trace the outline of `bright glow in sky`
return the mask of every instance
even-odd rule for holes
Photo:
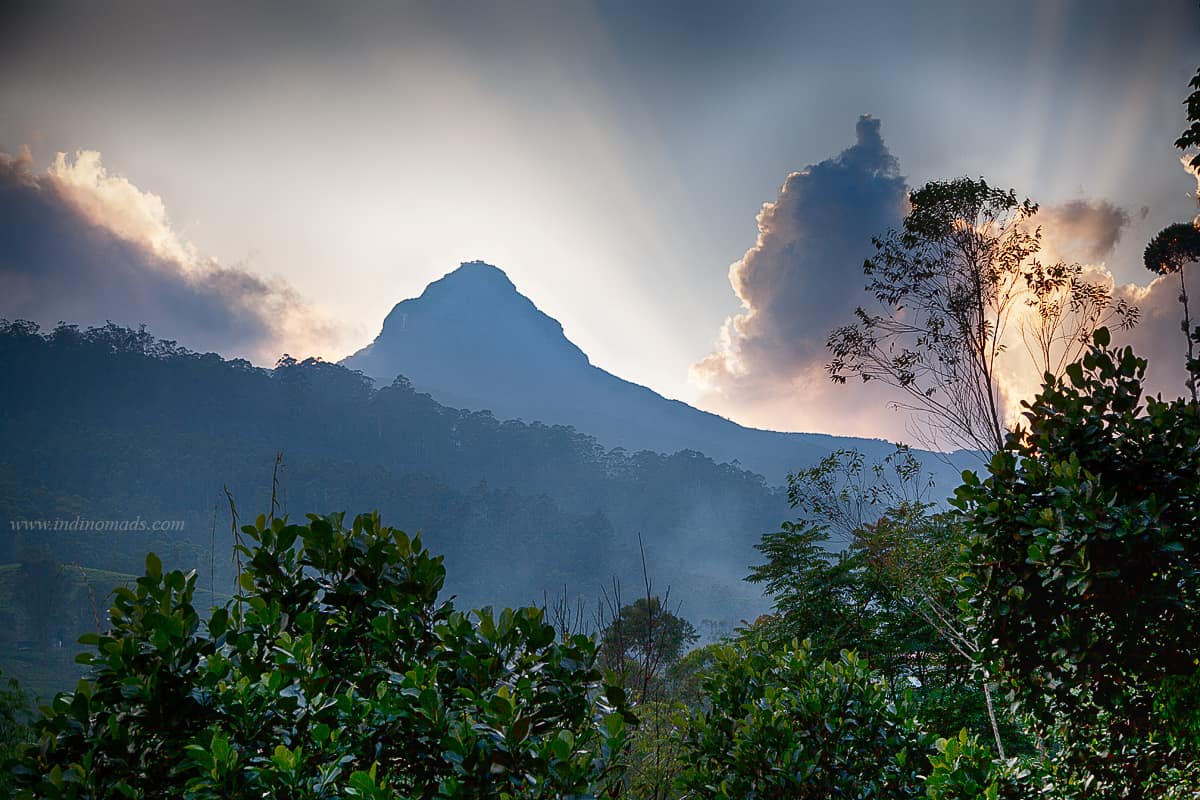
[[[29,5],[8,14],[0,50],[0,150],[16,155],[27,144],[39,173],[61,152],[98,150],[108,171],[160,197],[178,237],[205,257],[284,281],[336,323],[318,339],[299,337],[293,347],[337,359],[369,342],[392,306],[468,259],[496,264],[602,368],[682,400],[703,399],[688,370],[712,352],[724,319],[740,311],[727,272],[755,242],[760,205],[775,201],[786,176],[852,146],[859,114],[872,114],[910,187],[932,179],[977,174],[1047,204],[1102,198],[1129,210],[1130,222],[1106,263],[1119,280],[1144,282],[1140,250],[1157,229],[1191,215],[1194,181],[1181,170],[1172,143],[1183,126],[1182,100],[1200,48],[1200,12],[1191,1],[966,3],[554,2],[375,5],[138,5]],[[757,423],[803,429],[804,419],[754,418]]]

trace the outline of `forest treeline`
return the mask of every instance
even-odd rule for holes
[[[199,591],[225,598],[235,585],[228,489],[238,509],[269,509],[273,486],[279,513],[374,508],[399,527],[419,532],[448,559],[452,589],[465,605],[523,605],[567,592],[592,604],[615,575],[636,581],[640,575],[639,536],[662,584],[670,583],[694,620],[725,630],[765,609],[758,592],[738,583],[757,535],[786,512],[786,497],[759,476],[690,451],[673,454],[611,450],[568,427],[498,420],[489,413],[445,408],[401,378],[381,388],[358,373],[324,361],[283,358],[273,370],[193,352],[142,331],[111,325],[86,330],[63,324],[45,333],[29,322],[0,322],[0,488],[0,638],[9,654],[0,666],[27,678],[46,667],[36,654],[69,643],[103,611],[110,588],[139,574],[146,551],[153,550],[167,563],[199,571]],[[172,530],[37,530],[36,525],[79,521],[171,523]],[[73,680],[69,657],[36,687],[41,692],[66,688]]]

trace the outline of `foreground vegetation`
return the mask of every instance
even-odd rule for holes
[[[885,311],[834,332],[832,374],[890,381],[911,394],[937,433],[990,453],[985,474],[966,473],[949,509],[929,503],[922,467],[906,449],[874,467],[854,452],[840,452],[789,478],[789,498],[802,517],[763,537],[749,580],[765,586],[775,610],[723,643],[685,653],[697,632],[649,591],[633,603],[612,602],[612,617],[591,636],[580,633],[565,608],[462,612],[439,597],[447,574],[439,556],[373,515],[310,517],[305,525],[262,516],[237,538],[237,594],[203,616],[196,607],[197,575],[167,570],[152,553],[135,585],[118,589],[104,629],[82,638],[87,676],[26,724],[19,688],[0,693],[0,756],[8,759],[1,789],[20,798],[568,798],[988,798],[1192,798],[1200,796],[1200,375],[1182,270],[1200,256],[1196,224],[1170,227],[1146,248],[1149,269],[1181,274],[1190,400],[1142,397],[1146,361],[1111,343],[1106,318],[1132,325],[1136,309],[1116,307],[1073,266],[1036,264],[1040,235],[1020,226],[1037,208],[981,181],[965,179],[919,189],[904,230],[880,239],[867,271]],[[1036,309],[1030,340],[1045,382],[1016,426],[1001,417],[993,375],[1003,343],[995,315],[1017,301]],[[1200,72],[1187,103],[1191,126],[1179,146],[1200,145]]]
[[[380,524],[378,516],[360,516],[347,528],[339,517],[312,519],[304,526],[263,519],[245,528],[240,553],[246,559],[236,599],[202,618],[192,604],[196,575],[164,570],[152,554],[134,589],[118,589],[106,634],[84,636],[91,675],[74,694],[59,696],[38,722],[39,740],[13,769],[15,787],[28,796],[186,798],[277,797],[547,797],[574,795],[617,781],[630,716],[621,687],[606,684],[595,666],[596,646],[586,635],[560,640],[537,609],[465,615],[438,599],[446,571],[419,541]]]
[[[851,547],[836,557],[820,546],[821,524],[793,524],[759,546],[769,561],[755,575],[769,581],[778,611],[725,644],[682,655],[694,632],[653,598],[624,607],[599,639],[555,627],[544,608],[463,613],[439,598],[446,569],[419,541],[381,524],[378,516],[311,518],[303,526],[263,517],[241,530],[239,594],[203,617],[193,605],[196,575],[166,570],[152,554],[134,588],[118,590],[105,633],[83,636],[90,675],[44,710],[8,774],[18,798],[616,797],[807,798],[1193,797],[1200,789],[1200,643],[1196,602],[1200,587],[1200,408],[1195,401],[1142,401],[1139,384],[1146,364],[1098,330],[1092,348],[1027,406],[1026,423],[992,460],[985,480],[968,473],[953,511],[933,513],[918,497],[871,492],[857,509],[884,497],[885,513],[851,529]],[[841,486],[825,516],[851,508],[857,463],[834,460],[794,479],[795,499],[829,479]],[[1004,706],[989,717],[968,701],[994,687]],[[902,454],[892,467],[912,483]]]

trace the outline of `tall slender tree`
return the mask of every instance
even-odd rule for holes
[[[1036,224],[1037,204],[1018,199],[1014,191],[995,188],[982,179],[961,178],[950,181],[933,181],[910,194],[911,208],[901,227],[873,240],[877,253],[864,263],[868,291],[879,304],[875,310],[858,307],[855,322],[832,331],[827,343],[833,357],[827,367],[832,380],[843,384],[849,376],[896,386],[908,397],[897,405],[912,412],[921,440],[934,448],[950,446],[991,453],[1001,449],[1009,425],[998,379],[1001,355],[1021,338],[1037,374],[1057,373],[1080,354],[1096,327],[1115,321],[1125,326],[1136,322],[1136,310],[1121,301],[1113,302],[1107,287],[1087,280],[1080,264],[1044,263],[1039,259],[1043,233]]]
[[[1181,326],[1186,341],[1189,376],[1187,383],[1193,402],[1197,400],[1196,367],[1193,344],[1200,339],[1200,330],[1194,330],[1191,323],[1188,291],[1183,267],[1187,264],[1200,261],[1200,215],[1190,223],[1177,223],[1164,228],[1148,244],[1144,253],[1144,264],[1147,269],[1161,275],[1177,273],[1180,279],[1180,301],[1183,307],[1183,318]],[[1174,146],[1185,151],[1200,148],[1200,67],[1188,85],[1193,90],[1183,102],[1187,110],[1188,126],[1176,141]],[[1200,171],[1200,153],[1196,153],[1188,159],[1185,155],[1185,162],[1192,171]],[[1195,198],[1200,205],[1200,191]]]

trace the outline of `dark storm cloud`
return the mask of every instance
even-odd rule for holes
[[[758,242],[729,271],[730,282],[745,311],[727,320],[722,331],[720,348],[693,367],[696,378],[738,405],[793,402],[798,417],[815,412],[812,389],[797,396],[796,391],[814,380],[823,381],[826,339],[833,328],[851,321],[853,310],[863,300],[863,259],[872,253],[871,238],[898,224],[906,208],[907,188],[896,161],[882,140],[879,120],[864,115],[856,125],[856,143],[837,156],[787,176],[777,200],[764,205],[758,217]]]
[[[33,174],[27,152],[19,157],[0,153],[0,316],[33,320],[47,327],[60,321],[93,326],[108,321],[129,325],[145,323],[154,335],[177,340],[186,346],[269,361],[280,353],[280,347],[299,344],[311,334],[320,335],[327,328],[288,287],[271,283],[244,270],[195,258],[170,231],[159,199],[105,173],[96,154],[83,154],[73,163],[61,158],[46,174]]]

